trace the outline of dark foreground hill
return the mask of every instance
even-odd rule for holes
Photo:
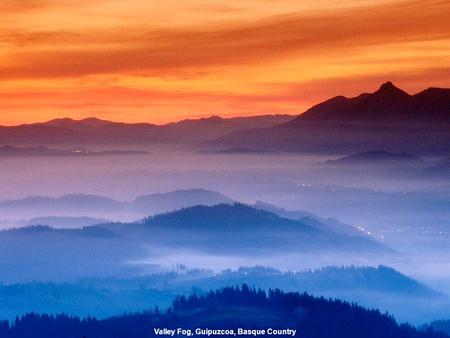
[[[47,338],[54,337],[77,338],[81,337],[102,338],[120,338],[127,337],[140,338],[156,336],[156,329],[174,329],[181,328],[192,331],[194,335],[222,334],[223,335],[244,335],[242,330],[259,330],[257,331],[247,331],[247,336],[266,336],[275,334],[285,337],[316,338],[362,338],[438,338],[449,337],[444,334],[435,332],[430,329],[426,331],[420,331],[410,326],[397,324],[393,318],[376,310],[370,310],[338,300],[329,300],[322,298],[316,298],[307,294],[285,293],[277,289],[267,291],[256,290],[244,285],[240,288],[226,288],[203,295],[194,295],[188,298],[182,297],[177,298],[170,309],[164,313],[156,310],[142,313],[132,314],[100,320],[93,318],[82,319],[63,315],[53,316],[30,314],[18,318],[10,325],[4,321],[0,326],[0,338]]]
[[[450,320],[448,319],[444,319],[440,320],[436,320],[423,327],[427,328],[429,327],[436,331],[444,333],[448,335],[450,335]]]
[[[10,320],[29,312],[52,314],[64,313],[77,316],[93,316],[99,318],[104,318],[128,312],[144,311],[151,305],[164,309],[168,308],[176,295],[190,295],[194,292],[204,292],[230,286],[245,284],[266,290],[277,288],[291,292],[307,292],[313,295],[339,299],[356,303],[362,306],[378,309],[382,312],[387,311],[400,321],[421,325],[426,321],[430,321],[447,316],[450,311],[450,299],[445,295],[391,268],[383,266],[376,267],[329,267],[313,270],[307,270],[296,272],[283,272],[274,268],[258,266],[252,267],[242,267],[236,270],[227,269],[219,273],[204,269],[188,269],[180,264],[177,271],[162,272],[132,277],[128,275],[123,278],[88,278],[66,283],[34,282],[18,284],[8,284],[0,285],[0,319]]]

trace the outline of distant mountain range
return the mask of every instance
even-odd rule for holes
[[[196,253],[204,258],[207,253],[213,256],[236,256],[238,252],[241,257],[266,257],[273,258],[286,255],[313,256],[316,260],[325,257],[356,254],[360,257],[372,257],[395,256],[397,253],[361,232],[348,232],[345,226],[341,230],[326,223],[304,219],[295,220],[281,217],[273,213],[240,204],[222,204],[213,206],[195,206],[129,223],[106,223],[75,229],[56,229],[46,226],[34,226],[0,231],[0,269],[9,271],[3,282],[30,280],[65,280],[85,277],[112,276],[141,273],[170,260],[189,265]],[[171,255],[181,255],[177,258],[171,258]]]
[[[9,200],[0,202],[0,211],[2,219],[9,220],[22,220],[32,218],[34,222],[44,222],[49,216],[56,217],[71,217],[74,225],[77,217],[84,216],[113,220],[131,221],[151,215],[173,211],[179,209],[197,205],[202,205],[209,206],[218,204],[235,203],[232,199],[217,192],[200,189],[188,189],[186,190],[178,190],[165,193],[159,193],[141,196],[130,202],[123,202],[100,196],[83,194],[72,194],[59,197],[51,197],[37,196],[14,200]],[[48,225],[48,223],[33,223],[31,224]],[[55,225],[53,219],[50,225]],[[81,224],[85,224],[84,220]],[[30,224],[29,221],[25,224]]]
[[[394,152],[411,152],[423,154],[440,153],[447,153],[450,146],[450,89],[438,88],[430,88],[414,95],[409,94],[394,86],[390,81],[381,86],[378,90],[371,94],[365,93],[353,98],[339,96],[323,102],[309,109],[295,119],[273,127],[253,129],[235,132],[211,142],[209,146],[220,148],[242,146],[265,149],[305,152],[336,153],[363,152],[375,149]]]
[[[145,212],[147,215],[151,215],[168,212],[180,209],[199,205],[208,206],[212,206],[222,204],[231,204],[235,202],[232,199],[218,192],[201,189],[188,189],[184,190],[177,190],[165,193],[160,193],[141,196],[135,199],[132,203],[133,204],[132,208],[141,212]]]
[[[250,207],[263,210],[272,213],[276,214],[281,217],[293,220],[298,220],[311,225],[318,228],[334,232],[334,231],[351,236],[357,236],[359,237],[367,234],[352,226],[344,223],[332,218],[327,218],[321,217],[309,212],[297,210],[287,210],[261,201],[257,201]]]
[[[42,146],[22,147],[18,147],[9,145],[0,146],[0,157],[34,157],[45,156],[43,157],[52,156],[90,156],[123,155],[142,155],[150,153],[146,151],[122,150],[94,151],[90,151],[89,149],[82,147],[76,147],[68,150],[62,149],[55,149]]]
[[[38,196],[0,202],[0,211],[3,219],[9,219],[15,226],[44,225],[56,228],[76,228],[119,220],[134,221],[148,216],[167,213],[194,206],[206,206],[229,205],[236,203],[233,199],[218,192],[200,189],[189,189],[145,195],[139,197],[130,202],[121,202],[101,196],[80,194],[66,195],[55,198]],[[301,222],[322,230],[341,233],[351,236],[363,237],[367,234],[354,227],[334,219],[320,217],[310,212],[295,210],[288,210],[260,201],[253,203],[249,207],[275,214],[283,218]]]
[[[263,115],[246,117],[224,118],[213,116],[208,118],[185,120],[164,125],[159,125],[144,123],[137,123],[133,124],[114,122],[92,118],[77,120],[67,118],[57,119],[42,123],[27,124],[8,127],[0,126],[0,144],[22,145],[75,146],[101,145],[105,146],[118,145],[149,145],[161,143],[175,144],[180,143],[196,143],[214,139],[235,131],[252,128],[267,128],[291,120],[295,116],[285,115]]]
[[[450,159],[446,159],[446,160],[439,163],[431,166],[421,171],[418,175],[419,178],[437,179],[438,180],[444,179],[446,180],[450,179]]]
[[[380,235],[380,224],[384,224],[383,230],[397,227],[397,224],[408,224],[413,228],[428,225],[439,231],[446,231],[450,214],[449,194],[445,191],[410,191],[386,192],[362,188],[350,188],[332,184],[330,185],[299,185],[294,195],[296,201],[283,203],[287,210],[259,201],[249,206],[274,213],[282,217],[297,220],[301,219],[305,222],[318,222],[344,230],[355,231],[354,227],[348,225],[363,224],[366,231],[370,231],[375,235]],[[69,223],[72,228],[79,217],[87,217],[112,221],[131,222],[152,215],[174,211],[183,208],[199,205],[210,206],[220,204],[231,204],[239,201],[217,192],[201,189],[188,189],[141,196],[131,201],[119,201],[96,195],[75,194],[58,197],[38,196],[0,202],[0,226],[5,228],[27,224],[43,225],[40,223],[30,223],[28,220],[38,217],[45,217],[42,221],[49,220],[51,225],[55,225],[54,221],[46,217],[67,217],[72,218],[70,222],[63,221],[57,228]],[[81,226],[86,225],[84,221],[78,220]]]
[[[209,150],[204,151],[200,151],[200,153],[213,154],[234,154],[241,155],[262,154],[275,154],[278,152],[268,150],[256,149],[249,148],[243,147],[231,147],[233,148],[228,148],[215,150],[207,151]]]
[[[339,158],[334,160],[328,160],[323,164],[332,165],[342,165],[365,164],[389,164],[420,163],[424,161],[417,156],[406,153],[394,153],[383,151],[370,151]]]
[[[49,216],[47,217],[40,217],[32,218],[28,220],[23,222],[23,226],[44,225],[55,228],[79,228],[86,227],[102,223],[106,223],[110,222],[109,220],[97,218],[83,217],[65,217]]]
[[[370,254],[376,252],[380,254],[395,254],[393,250],[389,249],[364,233],[356,231],[352,233],[347,232],[320,222],[309,222],[302,219],[297,220],[281,217],[277,214],[242,204],[235,203],[210,206],[195,206],[146,218],[138,227],[133,227],[142,236],[147,233],[151,236],[152,240],[169,247],[173,247],[208,251],[217,254],[234,254],[238,251],[242,254],[248,254],[260,251],[277,251],[308,254],[334,251],[351,252],[357,252],[361,254]],[[133,228],[126,224],[112,223],[98,226],[121,235],[129,235]]]
[[[185,147],[200,146],[204,152],[228,154],[282,151],[295,152],[337,153],[364,152],[374,149],[392,152],[411,152],[419,154],[447,154],[450,147],[450,89],[442,88],[430,88],[414,95],[408,94],[388,81],[373,93],[365,93],[353,98],[338,96],[318,104],[298,116],[284,115],[267,115],[231,118],[213,117],[187,120],[161,125],[142,123],[129,124],[91,118],[76,120],[65,118],[45,122],[8,127],[0,127],[0,144],[62,147],[75,146],[79,147],[98,146],[124,146],[177,145]]]

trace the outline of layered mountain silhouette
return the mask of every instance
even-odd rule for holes
[[[374,149],[396,152],[412,152],[425,154],[434,153],[446,153],[450,145],[450,89],[438,88],[429,88],[415,95],[411,95],[394,86],[391,82],[387,82],[372,94],[365,93],[353,98],[338,96],[314,106],[293,120],[270,128],[239,131],[218,139],[211,144],[219,148],[241,146],[290,151],[332,153],[364,152]]]
[[[425,320],[442,317],[447,314],[450,307],[450,299],[441,293],[389,267],[384,266],[372,267],[328,267],[320,269],[295,272],[283,272],[271,267],[253,266],[255,267],[241,267],[235,270],[228,269],[217,273],[199,268],[165,272],[125,278],[88,278],[68,283],[44,283],[35,281],[19,284],[0,285],[2,300],[0,307],[0,318],[12,320],[18,315],[30,312],[53,314],[62,313],[79,316],[92,316],[101,317],[119,315],[126,312],[144,311],[149,308],[148,299],[152,300],[151,306],[163,308],[168,307],[177,294],[189,294],[193,288],[207,292],[219,288],[235,285],[248,284],[262,289],[279,288],[285,291],[306,292],[316,295],[353,302],[382,311],[386,310],[398,320],[422,324]]]
[[[0,211],[3,219],[11,221],[14,226],[43,225],[59,228],[73,228],[104,223],[112,220],[133,221],[152,215],[164,214],[195,206],[206,206],[229,205],[236,203],[233,199],[218,192],[201,189],[186,189],[139,196],[132,201],[123,202],[96,195],[79,194],[65,195],[58,197],[48,197],[38,196],[0,202]],[[296,210],[288,210],[260,201],[247,205],[255,209],[278,215],[283,218],[301,222],[322,230],[360,237],[365,234],[354,227],[334,219],[321,217],[309,212]]]
[[[439,179],[446,179],[446,180],[450,179],[450,159],[447,160],[429,167],[421,171],[418,175],[418,177],[422,178]]]
[[[412,152],[422,154],[446,152],[450,145],[450,89],[442,88],[429,88],[412,96],[390,82],[386,82],[376,92],[363,94],[352,98],[337,96],[312,107],[297,117],[286,115],[265,115],[250,117],[224,118],[214,116],[207,118],[185,120],[164,125],[141,123],[130,124],[107,121],[94,118],[75,120],[66,118],[53,120],[47,122],[7,127],[0,127],[0,144],[61,146],[118,145],[124,146],[137,145],[174,144],[189,146],[202,143],[210,146],[204,150],[210,152],[245,149],[256,149],[260,152],[265,151],[288,151],[342,153],[369,151],[373,149],[395,152]]]
[[[415,123],[419,122],[430,123],[439,122],[450,123],[450,89],[436,88],[429,88],[415,95],[410,95],[404,91],[398,88],[391,82],[385,82],[378,90],[371,94],[365,93],[353,98],[347,98],[343,96],[338,96],[312,107],[302,114],[296,119],[287,124],[293,126],[304,121],[351,122],[399,123]]]
[[[148,215],[153,214],[162,213],[197,205],[210,206],[221,204],[231,204],[235,202],[232,199],[218,192],[200,189],[189,189],[185,190],[178,190],[165,193],[160,193],[140,196],[134,200],[132,208],[136,210],[145,211]]]
[[[27,220],[29,221],[23,222],[24,226],[41,225],[45,225],[56,228],[75,228],[86,227],[102,223],[106,223],[109,221],[105,219],[94,218],[88,217],[65,217],[50,216],[46,217],[38,217]]]
[[[9,145],[0,146],[0,157],[46,157],[73,156],[95,156],[118,155],[144,155],[149,153],[145,151],[127,150],[90,151],[88,148],[81,147],[77,147],[70,149],[59,149],[49,148],[44,146],[40,146],[18,147]]]
[[[57,197],[33,196],[15,200],[9,200],[0,202],[0,211],[2,219],[16,220],[31,219],[25,224],[44,225],[55,225],[53,219],[50,224],[44,222],[50,218],[47,216],[70,217],[73,225],[77,222],[76,217],[85,216],[114,220],[131,221],[151,215],[173,211],[179,209],[197,205],[201,205],[210,206],[218,204],[235,203],[232,199],[218,192],[201,189],[186,189],[140,196],[132,201],[117,201],[103,196],[84,194],[70,194]],[[81,218],[80,225],[85,223]]]
[[[298,220],[304,223],[327,231],[336,232],[350,236],[355,236],[360,237],[366,235],[356,228],[348,224],[343,223],[335,219],[331,218],[327,218],[321,217],[309,212],[297,210],[287,210],[283,208],[278,207],[271,204],[260,201],[256,201],[251,207],[258,209],[264,210],[268,212],[276,214],[281,217],[294,220]]]
[[[288,115],[261,115],[263,116],[228,118],[214,116],[207,118],[185,120],[178,122],[161,125],[145,123],[123,123],[107,121],[94,118],[75,120],[67,118],[57,119],[42,123],[27,124],[9,127],[0,126],[0,144],[23,145],[72,145],[76,146],[101,145],[149,145],[157,143],[195,143],[217,138],[225,135],[234,131],[257,127],[261,128],[270,127],[290,120],[295,117]]]
[[[383,151],[370,151],[339,158],[334,160],[327,160],[324,164],[331,165],[361,164],[390,164],[413,163],[419,163],[424,161],[416,156],[411,154],[405,153],[394,153]]]
[[[276,152],[268,150],[256,149],[249,148],[243,147],[232,147],[234,148],[230,148],[215,150],[207,151],[202,151],[199,153],[214,154],[232,154],[242,155],[263,154],[275,154]]]
[[[222,204],[211,206],[196,206],[147,218],[143,222],[139,231],[149,232],[153,238],[170,246],[193,248],[215,252],[232,253],[238,251],[242,253],[263,250],[276,251],[281,249],[285,252],[300,252],[304,253],[336,251],[353,252],[365,252],[394,253],[389,249],[361,233],[349,233],[318,222],[309,222],[302,219],[296,220],[285,218],[273,213],[235,202],[234,204]],[[113,224],[111,226],[103,225],[106,229],[123,234],[129,234],[130,227]]]
[[[105,223],[77,229],[57,229],[46,226],[34,226],[0,231],[0,240],[3,244],[0,248],[0,269],[9,272],[4,281],[13,282],[24,280],[60,280],[80,278],[84,276],[113,276],[118,274],[137,273],[148,270],[150,266],[166,260],[165,255],[181,254],[177,261],[188,265],[195,252],[202,257],[215,256],[234,256],[238,254],[242,257],[274,257],[289,255],[312,256],[316,259],[342,254],[356,254],[360,257],[375,257],[397,255],[394,251],[364,234],[351,234],[318,222],[309,222],[284,218],[272,213],[240,204],[221,204],[214,206],[195,206],[129,223]],[[144,262],[139,264],[130,262]]]
[[[329,226],[354,231],[348,224],[360,224],[362,218],[368,229],[376,229],[379,224],[396,225],[407,220],[410,226],[421,227],[432,219],[439,220],[439,229],[444,229],[448,221],[449,209],[449,194],[444,191],[437,191],[432,193],[420,191],[402,192],[386,192],[362,188],[349,188],[331,184],[325,185],[300,186],[298,192],[295,196],[297,205],[301,207],[302,212],[292,206],[287,210],[262,202],[250,204],[253,208],[262,209],[286,218],[308,222],[318,221]],[[38,217],[47,217],[52,216],[72,218],[72,227],[77,217],[85,217],[106,219],[112,221],[130,222],[152,215],[174,211],[178,209],[198,205],[230,204],[236,201],[218,192],[200,189],[188,189],[159,194],[152,194],[129,201],[120,201],[100,196],[79,194],[56,197],[38,196],[0,202],[0,223],[1,227],[21,226],[30,223],[22,221]],[[320,217],[316,215],[325,215],[336,218],[346,223],[346,225],[334,219]],[[373,201],[378,201],[375,210]],[[420,164],[420,168],[425,168],[425,165]],[[81,227],[85,222],[79,222]],[[347,207],[352,204],[352,208]],[[41,223],[31,223],[35,225]]]

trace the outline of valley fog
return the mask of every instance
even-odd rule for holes
[[[415,175],[427,165],[432,165],[438,159],[429,159],[427,164],[387,166],[377,165],[342,166],[325,166],[323,162],[340,156],[333,155],[277,154],[225,155],[167,151],[140,155],[134,155],[86,157],[30,157],[2,158],[0,164],[0,200],[16,199],[32,196],[55,196],[78,193],[99,195],[119,200],[129,200],[145,194],[181,189],[201,188],[219,191],[241,201],[251,202],[259,199],[289,208],[302,207],[306,201],[296,202],[296,195],[308,189],[330,186],[338,188],[350,188],[380,192],[392,192],[429,191],[448,192],[450,188],[450,181],[420,179]],[[306,205],[321,210],[321,205]],[[331,187],[330,194],[335,191]]]
[[[204,251],[176,251],[153,247],[134,260],[126,263],[146,270],[146,266],[160,265],[166,268],[181,263],[188,265],[212,268],[260,264],[295,270],[331,265],[365,265],[388,264],[441,288],[446,288],[450,275],[442,272],[449,265],[446,258],[450,250],[449,228],[450,224],[450,181],[420,177],[421,170],[438,162],[438,158],[429,158],[417,163],[400,163],[380,164],[366,163],[338,165],[326,162],[340,156],[312,155],[280,153],[254,154],[206,154],[168,149],[137,155],[74,157],[29,157],[3,158],[0,165],[0,200],[14,200],[34,196],[57,197],[70,194],[86,194],[103,196],[122,203],[129,203],[139,196],[195,188],[219,192],[235,201],[250,204],[263,202],[288,211],[301,211],[325,218],[332,218],[350,225],[362,233],[400,253],[394,258],[378,257],[369,259],[355,255],[291,256],[288,260],[285,256],[272,253],[258,256],[205,253]],[[43,211],[31,208],[18,210],[2,209],[2,229],[28,224],[23,221],[34,217],[54,216],[91,217],[95,220],[85,225],[113,221],[134,221],[155,213],[147,210],[97,210],[95,204],[85,211],[67,210],[58,207]],[[48,224],[57,228],[59,223],[51,224],[44,220],[34,224]]]

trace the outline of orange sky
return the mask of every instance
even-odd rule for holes
[[[400,1],[366,0],[247,0],[243,1],[211,0],[1,0],[0,7],[0,124],[9,125],[46,120],[57,117],[83,118],[91,116],[118,121],[162,123],[185,118],[213,115],[229,116],[278,113],[300,113],[313,104],[337,94],[355,95],[363,91],[373,91],[383,82],[390,80],[411,93],[430,86],[450,87],[450,0],[412,0]]]

